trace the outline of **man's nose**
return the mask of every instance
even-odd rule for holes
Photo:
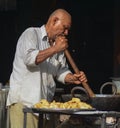
[[[68,34],[68,30],[65,30],[64,33],[65,36],[69,35]]]

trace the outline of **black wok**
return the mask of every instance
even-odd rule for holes
[[[117,88],[115,84],[111,82],[107,82],[101,86],[100,90],[100,94],[95,94],[95,96],[94,97],[90,97],[86,90],[82,87],[78,86],[74,87],[71,91],[71,94],[66,94],[62,95],[62,97],[63,101],[67,101],[72,99],[72,97],[77,97],[81,99],[81,100],[86,102],[90,104],[95,108],[98,110],[113,111],[120,111],[120,95],[116,94],[117,90]],[[113,94],[102,94],[103,92],[103,88],[108,85],[112,85]],[[76,90],[78,93],[78,91],[82,91],[85,93],[79,94],[75,94]]]

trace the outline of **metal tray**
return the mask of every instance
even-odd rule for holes
[[[76,108],[72,109],[68,109],[54,108],[32,108],[32,111],[35,112],[42,112],[53,113],[51,112],[55,113],[59,113],[57,112],[64,113],[72,113],[82,111],[96,111],[96,109],[95,108],[87,109],[82,109]]]

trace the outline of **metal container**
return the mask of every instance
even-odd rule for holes
[[[112,81],[116,86],[117,88],[117,92],[115,93],[120,94],[120,77],[111,77]]]
[[[8,88],[3,86],[0,90],[0,128],[7,128],[7,114],[6,101],[9,88],[8,90]]]

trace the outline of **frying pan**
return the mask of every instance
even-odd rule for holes
[[[100,89],[100,94],[95,94],[95,96],[94,97],[90,97],[88,93],[83,87],[79,86],[74,87],[71,91],[71,94],[64,94],[62,95],[62,99],[63,101],[67,101],[71,99],[72,97],[76,97],[81,99],[83,101],[88,103],[98,110],[113,111],[120,111],[120,95],[116,94],[117,89],[115,84],[112,82],[107,82],[103,84]],[[105,88],[105,87],[109,86],[108,87],[112,86],[113,90],[113,94],[103,94],[103,92]],[[80,94],[79,91],[81,92],[82,91],[85,93]],[[77,90],[77,94],[76,92]]]

